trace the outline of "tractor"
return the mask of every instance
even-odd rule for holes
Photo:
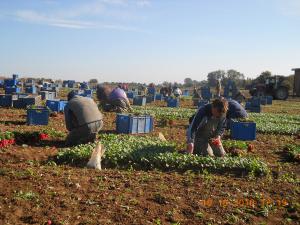
[[[270,76],[272,77],[268,77],[265,79],[265,83],[260,83],[252,85],[252,87],[249,92],[252,96],[265,96],[270,95],[268,96],[273,96],[274,99],[281,100],[285,100],[288,98],[289,94],[289,88],[288,86],[284,84],[285,78],[284,76]]]

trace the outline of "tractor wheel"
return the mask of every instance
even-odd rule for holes
[[[275,98],[279,100],[286,100],[288,97],[288,89],[285,87],[279,87],[275,92]]]

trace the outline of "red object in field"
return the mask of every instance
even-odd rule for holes
[[[194,144],[193,143],[189,143],[187,146],[187,151],[185,152],[192,154],[194,149]]]
[[[219,138],[215,138],[217,139],[214,139],[211,141],[213,145],[217,146],[221,146],[221,140]]]
[[[39,133],[39,138],[40,140],[44,140],[48,138],[49,137],[48,134],[42,133],[40,135]]]
[[[48,220],[47,225],[51,225],[52,223],[52,221],[50,220]]]
[[[247,147],[248,152],[254,152],[254,145],[252,144],[248,144],[248,149]]]
[[[13,139],[8,139],[10,140],[5,139],[3,140],[1,140],[0,143],[0,148],[6,147],[6,146],[10,145],[15,144],[15,140]]]

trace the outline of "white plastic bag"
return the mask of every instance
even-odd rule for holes
[[[101,163],[102,157],[104,154],[105,150],[101,143],[99,141],[96,146],[92,153],[91,157],[88,163],[87,162],[87,167],[90,168],[98,169],[101,170]]]

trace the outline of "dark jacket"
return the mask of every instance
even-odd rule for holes
[[[228,110],[226,116],[227,120],[228,119],[245,118],[249,116],[248,115],[246,111],[237,101],[233,100],[228,100]]]
[[[103,119],[103,117],[97,106],[97,104],[90,98],[79,96],[74,96],[68,103],[65,107],[64,110],[66,126],[67,130],[71,131],[72,130],[81,126],[94,122],[99,121]]]
[[[197,131],[202,128],[207,124],[207,122],[212,116],[211,108],[212,108],[211,104],[208,104],[198,109],[200,110],[197,111],[197,112],[190,125],[187,132],[187,138],[189,143],[194,142],[195,136]],[[222,118],[221,118],[213,137],[222,136],[223,134],[225,129],[224,128],[226,124],[226,118],[224,117]]]

